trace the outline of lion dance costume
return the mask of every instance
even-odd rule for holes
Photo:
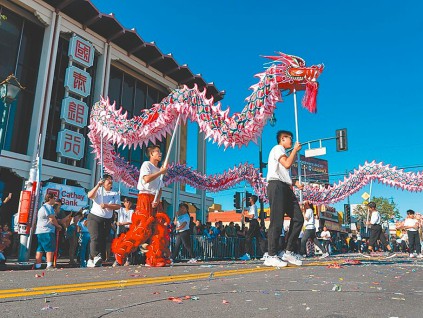
[[[146,265],[156,267],[163,267],[170,263],[170,256],[169,245],[170,239],[167,226],[170,222],[170,218],[163,212],[158,212],[158,210],[162,210],[160,205],[156,208],[152,208],[152,203],[154,200],[154,194],[140,193],[138,196],[136,208],[132,217],[132,223],[127,233],[123,233],[112,242],[112,251],[115,255],[116,261],[121,265],[124,263],[125,259],[130,253],[135,251],[139,246],[149,240],[146,255]]]

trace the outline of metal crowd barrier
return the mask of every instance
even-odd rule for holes
[[[213,239],[208,239],[207,237],[200,235],[191,235],[191,244],[193,251],[194,257],[200,260],[206,261],[211,260],[225,260],[236,259],[245,254],[245,239],[236,237],[217,237]],[[252,243],[253,254],[250,258],[262,258],[262,253],[254,237]],[[179,260],[188,260],[189,256],[187,250],[182,246],[176,259]],[[175,248],[176,236],[171,234],[170,243],[171,252]]]

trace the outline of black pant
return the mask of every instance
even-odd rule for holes
[[[249,223],[249,229],[246,235],[245,240],[245,247],[246,253],[250,254],[248,255],[253,255],[252,242],[252,240],[255,236],[256,240],[256,246],[259,246],[259,242],[262,240],[260,232],[260,227],[258,221],[255,219],[251,219]]]
[[[182,243],[187,250],[190,258],[194,258],[193,255],[190,239],[190,231],[188,230],[184,230],[186,231],[178,232],[176,235],[176,239],[175,246],[172,252],[172,259],[175,260],[175,259],[179,253],[180,247]]]
[[[287,242],[287,251],[295,251],[297,246],[297,239],[301,231],[303,225],[304,219],[296,197],[290,185],[280,181],[270,180],[267,189],[270,207],[270,224],[268,234],[268,252],[271,257],[278,253],[279,247],[278,241],[283,227],[284,214],[286,214],[291,218],[290,231]]]
[[[319,248],[321,249],[323,253],[327,253],[327,251],[325,247],[321,245],[316,236],[316,232],[315,229],[306,229],[303,236],[301,240],[301,248],[300,253],[301,255],[305,255],[306,253],[306,244],[308,240],[309,239],[313,239],[314,244]]]
[[[382,230],[382,228],[380,224],[373,224],[375,225],[371,225],[370,231],[369,246],[371,246],[374,251],[375,244],[378,239],[382,242],[383,247],[389,246],[388,245],[388,243],[386,239],[385,235]]]
[[[418,231],[412,231],[408,230],[407,233],[408,233],[409,245],[409,250],[410,254],[416,252],[417,254],[421,254],[421,246],[420,239]]]
[[[88,230],[90,234],[91,241],[90,242],[90,258],[92,259],[96,256],[100,254],[102,258],[106,257],[106,242],[108,237],[110,233],[111,225],[111,219],[102,218],[91,213],[87,217],[88,223]]]

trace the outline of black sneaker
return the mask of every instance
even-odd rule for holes
[[[98,255],[94,257],[93,262],[95,267],[101,267],[102,263],[102,261],[101,254],[98,254]]]

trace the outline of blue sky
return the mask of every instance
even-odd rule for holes
[[[326,68],[319,79],[318,114],[310,114],[304,109],[299,109],[300,142],[334,136],[337,128],[347,128],[349,151],[336,153],[334,141],[326,142],[327,154],[321,158],[329,161],[330,181],[335,182],[342,178],[339,174],[357,167],[367,161],[375,160],[401,167],[422,166],[409,171],[423,170],[423,133],[421,129],[423,116],[422,86],[423,26],[423,1],[417,0],[400,2],[387,0],[343,2],[337,1],[303,1],[299,3],[284,1],[273,2],[220,0],[210,2],[186,1],[93,0],[94,4],[104,13],[112,12],[126,28],[135,28],[145,41],[154,41],[163,53],[171,53],[179,64],[188,64],[193,73],[201,73],[207,82],[214,82],[218,89],[227,91],[222,103],[223,109],[230,107],[231,113],[240,111],[245,105],[244,99],[250,94],[249,87],[257,81],[253,75],[263,70],[264,59],[260,57],[279,51],[300,56],[310,65],[324,63]],[[219,173],[241,162],[249,162],[258,166],[258,146],[252,143],[241,149],[224,149],[208,143],[207,169],[209,174]],[[264,162],[274,142],[277,129],[295,130],[292,96],[288,96],[276,109],[277,127],[266,126],[263,132],[263,152]],[[403,215],[408,208],[423,212],[423,194],[406,192],[375,184],[372,195],[393,198]],[[226,209],[232,209],[234,191],[241,191],[245,185],[241,184],[238,188],[211,194]],[[361,203],[361,193],[370,191],[368,186],[350,198],[352,203]],[[334,205],[340,211],[346,201]],[[187,164],[194,165],[192,157]]]

